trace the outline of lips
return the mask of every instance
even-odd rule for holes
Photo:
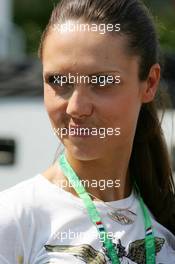
[[[69,128],[72,129],[73,128],[74,129],[78,129],[83,128],[81,129],[86,129],[93,130],[91,129],[93,128],[79,125],[69,125]]]
[[[69,130],[70,132],[74,132],[74,135],[71,136],[89,136],[91,133],[92,129],[91,127],[87,127],[78,125],[69,125]]]

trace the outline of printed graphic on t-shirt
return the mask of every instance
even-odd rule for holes
[[[79,245],[45,245],[45,247],[46,251],[50,252],[54,252],[70,254],[86,263],[91,264],[107,264],[107,259],[106,255],[99,251],[94,249],[91,245],[87,244],[83,244]],[[137,240],[129,244],[128,252],[126,252],[125,248],[122,244],[120,239],[116,245],[118,255],[122,264],[127,263],[145,264],[145,241],[146,240],[142,239],[141,240]],[[155,247],[156,255],[160,252],[165,242],[165,238],[155,237]],[[56,262],[47,262],[47,264],[56,264]]]

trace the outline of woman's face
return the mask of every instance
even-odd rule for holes
[[[140,82],[138,77],[139,69],[139,65],[137,56],[129,56],[126,51],[127,39],[118,35],[114,36],[107,34],[101,34],[98,32],[74,32],[67,31],[61,32],[51,29],[44,43],[43,57],[44,95],[45,105],[53,128],[69,153],[75,158],[81,160],[91,160],[106,157],[110,158],[116,153],[121,154],[129,148],[132,144],[135,132],[138,117],[141,105],[144,100],[145,93],[147,86],[147,82]],[[113,76],[113,78],[120,76],[120,84],[114,83],[110,83],[100,87],[98,82],[93,84],[82,82],[71,84],[58,85],[58,75],[69,76],[74,76]],[[79,125],[84,128],[92,128],[97,131],[101,128],[106,128],[106,136],[95,135],[83,137],[67,135],[63,136],[58,135],[61,128],[68,128],[71,125]],[[115,131],[119,131],[114,129],[120,128],[120,134],[113,132],[107,133],[109,127]]]

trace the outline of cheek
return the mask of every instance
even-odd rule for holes
[[[137,97],[129,96],[123,104],[122,103],[121,109],[122,109],[120,113],[121,129],[123,136],[124,140],[127,141],[134,137],[136,127],[141,105],[139,100]]]
[[[104,117],[108,126],[116,127],[120,127],[123,132],[127,130],[131,130],[135,127],[140,109],[141,104],[138,96],[133,94],[122,94],[124,95],[117,96],[111,99],[110,103],[106,104],[104,104],[104,106],[102,110],[103,117]]]
[[[64,119],[64,111],[65,113],[64,106],[64,100],[56,96],[54,90],[50,88],[47,86],[45,86],[44,89],[44,104],[50,120],[53,126],[56,127],[60,126],[62,123]]]

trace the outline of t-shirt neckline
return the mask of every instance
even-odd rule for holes
[[[102,209],[106,208],[106,204],[107,205],[118,208],[131,207],[134,202],[136,195],[134,189],[135,188],[133,188],[129,196],[125,198],[119,200],[109,201],[110,202],[93,201],[94,205],[100,209]],[[65,197],[69,198],[78,204],[84,207],[84,205],[83,200],[79,197],[67,191],[55,184],[51,182],[41,173],[40,173],[35,176],[49,187],[53,188],[55,190],[59,193],[63,194]]]

